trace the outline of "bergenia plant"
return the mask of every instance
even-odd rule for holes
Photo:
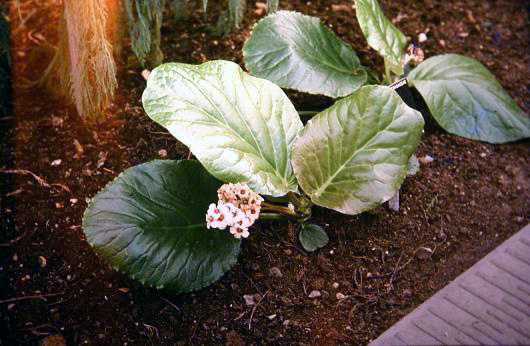
[[[422,95],[434,119],[448,132],[468,138],[493,143],[503,143],[530,137],[530,118],[523,112],[491,74],[480,62],[458,54],[446,54],[432,57],[424,61],[422,50],[408,44],[405,35],[394,26],[384,15],[377,0],[355,0],[356,15],[362,31],[369,45],[383,57],[385,74],[383,80],[387,85],[403,78]],[[355,52],[316,18],[295,12],[280,11],[259,21],[243,47],[245,65],[252,75],[270,80],[282,87],[336,98],[351,94],[363,85],[372,83],[378,78],[365,67],[361,65]]]
[[[213,61],[198,65],[172,63],[161,65],[151,73],[142,99],[146,113],[188,147],[198,161],[157,160],[129,168],[94,197],[84,215],[83,228],[88,240],[100,255],[116,268],[148,284],[158,287],[168,287],[178,292],[200,288],[216,280],[235,263],[242,238],[252,237],[252,228],[257,219],[290,219],[301,223],[300,239],[307,250],[311,251],[323,246],[329,238],[321,227],[310,224],[312,206],[317,205],[353,215],[375,207],[391,198],[398,190],[407,172],[408,162],[418,144],[424,121],[420,113],[406,105],[391,88],[383,86],[365,86],[314,117],[304,126],[296,110],[283,91],[272,82],[246,74],[237,64],[226,61]]]
[[[198,161],[155,160],[128,169],[110,183],[91,200],[83,218],[83,228],[88,241],[111,266],[151,286],[168,288],[176,292],[186,292],[206,286],[217,280],[236,262],[242,239],[252,238],[252,230],[257,220],[291,220],[300,224],[299,238],[305,250],[312,251],[326,244],[328,237],[322,227],[310,223],[314,205],[353,215],[374,208],[396,195],[407,173],[411,158],[419,142],[424,122],[421,113],[405,104],[395,91],[384,85],[363,85],[380,79],[371,70],[361,66],[354,52],[312,18],[289,12],[280,12],[259,22],[245,46],[245,62],[251,67],[250,57],[255,56],[257,62],[270,62],[271,74],[285,80],[276,82],[283,86],[343,98],[313,117],[304,126],[296,110],[280,87],[268,80],[249,75],[236,64],[228,61],[212,61],[197,65],[170,63],[159,66],[150,75],[143,96],[143,104],[147,114],[189,148]],[[301,54],[289,47],[277,61],[272,49],[262,55],[264,48],[253,54],[251,47],[259,48],[255,34],[268,32],[281,39],[281,32],[288,32],[287,38],[302,37],[295,47],[304,48],[305,59],[291,59]],[[387,82],[406,71],[408,63],[419,56],[418,52],[401,53],[405,43],[396,43],[401,49],[393,58],[386,57]],[[278,16],[295,19],[294,23],[282,22],[264,31],[264,25]],[[282,51],[286,44],[273,43],[272,39],[262,45]],[[310,43],[310,36],[303,36],[304,32],[318,33],[318,44]],[[280,68],[286,60],[285,70],[275,72],[273,64]],[[382,41],[395,43],[394,39],[380,36]],[[253,73],[259,74],[257,68],[249,67]],[[441,102],[449,109],[454,106]],[[296,85],[286,84],[291,79]],[[379,21],[385,20],[379,12]],[[476,111],[476,104],[469,109]]]

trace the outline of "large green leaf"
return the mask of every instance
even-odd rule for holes
[[[153,70],[143,95],[143,103],[148,116],[166,128],[179,140],[188,146],[193,153],[212,175],[226,182],[247,182],[250,187],[259,193],[275,196],[285,195],[288,191],[297,191],[297,184],[290,161],[290,151],[292,144],[303,125],[294,107],[282,90],[271,82],[250,76],[242,71],[237,64],[226,61],[213,61],[198,65],[192,65],[175,63],[162,65]]]
[[[228,231],[207,229],[205,225],[205,215],[209,204],[217,200],[216,190],[222,184],[206,172],[197,161],[184,161],[157,160],[129,168],[98,193],[89,204],[83,218],[83,229],[88,241],[95,249],[97,253],[113,267],[146,284],[160,288],[165,287],[181,293],[201,288],[214,282],[235,264],[240,247],[240,240],[235,239]]]
[[[525,138],[530,136],[530,118],[518,106],[487,69],[479,62],[473,59],[456,54],[446,54],[427,59],[414,69],[407,77],[411,84],[415,86],[424,98],[434,118],[448,132],[468,138],[494,143],[503,143]]]
[[[383,56],[393,72],[399,75],[403,72],[400,61],[407,42],[405,35],[393,25],[391,21],[386,18],[379,4],[378,0],[355,0],[356,14],[361,29],[369,45]]]
[[[293,166],[300,185],[315,204],[336,210],[346,214],[356,214],[373,208],[391,198],[398,190],[407,172],[408,162],[418,144],[423,124],[423,118],[419,112],[407,106],[392,89],[382,86],[364,86],[353,94],[337,102],[331,107],[318,114],[309,121],[293,147]]]
[[[321,94],[333,97],[341,97],[351,93],[367,82],[367,74],[365,68],[361,66],[358,57],[354,51],[321,23],[320,19],[295,12],[279,11],[260,20],[253,29],[249,38],[243,46],[243,52],[245,65],[252,75],[268,79],[280,86],[314,94]]]

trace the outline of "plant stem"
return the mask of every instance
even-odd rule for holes
[[[280,214],[274,213],[260,213],[259,218],[261,220],[283,221],[287,221],[289,219],[285,216]]]
[[[390,67],[386,59],[384,59],[385,73],[385,78],[387,83],[390,84],[391,84],[393,80],[392,75],[390,69]]]
[[[292,204],[297,208],[301,206],[301,204],[300,200],[296,194],[294,192],[290,191],[287,195]]]
[[[276,205],[270,204],[266,202],[263,202],[261,208],[262,210],[275,212],[289,217],[298,218],[301,216],[293,210],[287,207]]]

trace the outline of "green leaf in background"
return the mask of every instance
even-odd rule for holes
[[[173,63],[159,66],[150,75],[143,97],[143,105],[148,115],[155,121],[165,127],[180,141],[185,144],[212,175],[225,182],[245,182],[258,193],[274,196],[281,196],[290,191],[296,191],[298,186],[290,162],[290,153],[292,144],[303,126],[294,107],[281,89],[269,81],[253,77],[243,72],[237,64],[226,61],[212,61],[199,65],[193,65]]]
[[[398,190],[407,172],[409,158],[414,153],[419,141],[424,122],[420,113],[406,105],[392,89],[382,86],[364,86],[353,94],[336,102],[333,106],[316,115],[308,123],[293,146],[293,167],[299,183],[302,188],[315,204],[347,214],[356,214],[373,208],[391,198]]]
[[[305,250],[311,252],[323,247],[328,243],[329,239],[328,235],[323,229],[323,228],[317,225],[313,224],[304,224],[299,234],[299,238],[302,245]]]
[[[504,143],[530,137],[530,118],[519,107],[502,87],[492,74],[479,61],[457,54],[444,54],[427,59],[414,69],[407,78],[424,98],[433,116],[442,128],[451,133],[472,139],[495,143]]]
[[[278,11],[279,5],[279,0],[267,0],[266,3],[267,9],[267,13],[273,13],[277,11]]]
[[[201,288],[216,281],[235,264],[240,247],[240,240],[235,239],[228,231],[207,229],[205,225],[205,215],[209,204],[217,200],[216,190],[222,184],[206,172],[197,161],[182,161],[157,160],[129,168],[98,193],[89,204],[83,218],[83,229],[88,241],[99,255],[113,267],[142,282],[158,288],[164,287],[177,292],[185,292]]]
[[[320,94],[332,97],[341,97],[351,93],[367,82],[367,72],[360,64],[358,57],[354,51],[321,23],[320,19],[295,12],[279,11],[260,20],[253,29],[250,36],[243,46],[243,53],[245,65],[252,75],[270,80],[281,87],[316,94]]]
[[[217,24],[217,34],[223,34],[229,32],[233,28],[239,28],[239,25],[243,18],[245,13],[246,7],[246,0],[228,0],[228,8],[219,16]]]
[[[386,18],[379,4],[378,0],[355,0],[356,15],[362,31],[369,45],[381,55],[389,65],[391,71],[398,75],[402,75],[402,69],[400,61],[407,42],[405,35],[400,30],[396,28],[388,18]]]

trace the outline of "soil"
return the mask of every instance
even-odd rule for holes
[[[33,50],[56,40],[56,26],[59,13],[58,1],[21,0],[19,10],[12,8],[8,16],[11,23],[13,48],[14,114],[0,118],[0,336],[0,345],[62,344],[115,345],[246,345],[261,344],[338,345],[361,345],[369,342],[530,221],[529,140],[499,146],[468,140],[444,132],[429,116],[417,157],[433,156],[434,161],[422,164],[418,174],[405,180],[401,192],[401,209],[397,213],[384,206],[357,216],[348,216],[324,209],[315,209],[315,222],[324,226],[331,239],[326,247],[310,254],[299,246],[296,224],[261,223],[243,244],[238,263],[215,284],[194,293],[176,295],[144,286],[108,268],[85,241],[80,223],[87,200],[125,168],[159,157],[161,148],[173,159],[189,158],[188,150],[145,116],[139,100],[145,84],[139,66],[123,67],[119,77],[120,88],[114,105],[106,112],[106,120],[94,125],[76,117],[74,108],[52,98],[42,89],[25,87],[27,80],[36,78],[45,66]],[[527,114],[530,110],[529,1],[428,0],[419,2],[382,0],[384,11],[412,41],[425,31],[429,39],[421,44],[427,56],[450,52],[465,54],[485,64]],[[211,36],[209,29],[222,9],[213,4],[205,20],[197,2],[191,1],[188,19],[175,23],[168,15],[162,30],[165,60],[195,63],[221,58],[241,63],[241,46],[258,17],[255,4],[250,2],[241,28],[222,38]],[[280,1],[280,7],[318,16],[357,51],[363,64],[381,72],[382,60],[365,44],[349,0]],[[298,109],[314,109],[330,104],[330,99],[289,92]],[[246,305],[243,295],[259,294],[258,305]],[[321,297],[309,298],[311,291],[319,290]],[[41,184],[24,169],[45,180]]]

